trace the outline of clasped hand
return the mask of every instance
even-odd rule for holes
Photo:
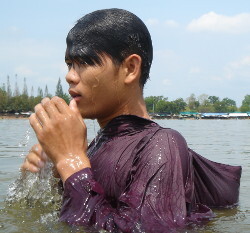
[[[38,140],[40,144],[34,146],[33,148],[27,156],[22,168],[26,170],[30,170],[32,172],[37,172],[43,165],[46,160],[45,154],[51,159],[62,180],[64,181],[74,173],[86,167],[90,167],[90,163],[87,157],[87,139],[86,135],[87,133],[86,126],[84,123],[75,101],[71,100],[69,107],[64,100],[58,97],[53,97],[51,100],[48,98],[43,99],[41,103],[35,106],[35,112],[30,117],[30,123],[36,134]]]

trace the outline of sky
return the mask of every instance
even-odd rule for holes
[[[239,108],[245,95],[250,94],[250,0],[171,0],[158,0],[152,1],[144,0],[129,0],[123,1],[107,0],[103,1],[99,0],[88,1],[80,0],[45,0],[41,1],[27,0],[1,1],[0,14],[0,86],[5,83],[9,74],[12,90],[14,90],[16,82],[22,92],[24,76],[29,89],[33,86],[35,93],[38,87],[44,89],[47,84],[50,93],[54,95],[56,85],[60,76],[64,91],[67,92],[68,86],[64,78],[67,72],[67,68],[64,62],[64,55],[66,47],[65,39],[68,32],[79,18],[92,11],[107,8],[120,8],[128,10],[134,13],[144,21],[150,32],[153,41],[154,57],[149,79],[144,90],[144,96],[166,96],[170,101],[180,98],[187,99],[192,93],[197,97],[203,94],[219,96],[221,100],[226,97],[235,100]]]

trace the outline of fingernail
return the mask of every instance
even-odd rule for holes
[[[38,161],[38,165],[40,168],[44,167],[45,163],[42,161]]]
[[[40,168],[33,166],[33,172],[39,172]]]
[[[42,152],[41,155],[44,160],[48,160],[46,159],[48,158],[45,152]]]

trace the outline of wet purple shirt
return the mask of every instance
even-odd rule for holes
[[[163,128],[152,121],[135,116],[129,115],[127,116],[120,116],[112,120],[89,146],[88,153],[92,168],[86,168],[74,174],[65,181],[64,188],[64,194],[60,220],[73,225],[93,226],[99,229],[104,229],[111,232],[137,232],[142,230],[146,232],[169,232],[169,230],[185,226],[189,222],[210,218],[214,215],[208,206],[223,206],[235,204],[238,200],[241,167],[220,164],[207,160],[188,148],[185,139],[175,130]]]

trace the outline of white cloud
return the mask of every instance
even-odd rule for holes
[[[159,24],[159,20],[155,18],[149,18],[146,22],[147,26],[155,26]]]
[[[166,20],[165,23],[166,26],[171,27],[178,27],[179,26],[178,22],[177,22],[173,20]]]
[[[200,18],[192,20],[187,26],[187,30],[192,31],[205,31],[216,32],[237,33],[243,33],[250,32],[250,13],[244,13],[232,16],[221,15],[214,12],[209,12],[209,13],[202,15]]]
[[[150,18],[146,21],[146,25],[150,27],[157,26],[164,26],[172,28],[175,28],[179,26],[178,22],[175,22],[177,21],[171,19],[163,21],[159,21],[161,20],[154,18]]]

